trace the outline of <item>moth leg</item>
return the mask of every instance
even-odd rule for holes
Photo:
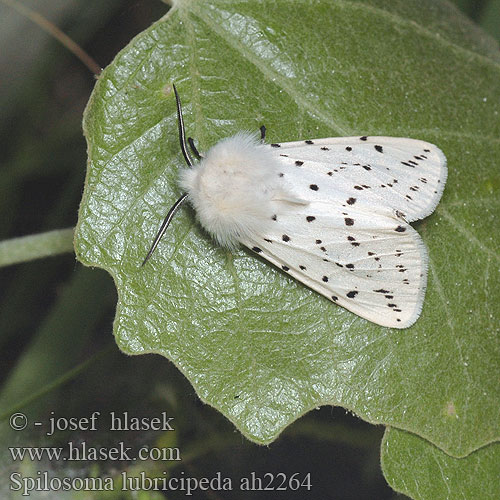
[[[201,160],[203,157],[198,151],[194,143],[194,142],[193,138],[189,137],[188,138],[188,142],[190,147],[192,151],[194,156],[199,160]]]
[[[266,128],[263,124],[260,128],[260,134],[261,142],[264,143],[265,141],[266,132]]]

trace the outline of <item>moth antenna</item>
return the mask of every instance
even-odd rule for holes
[[[179,137],[181,149],[186,162],[189,167],[193,167],[193,162],[189,155],[186,144],[186,139],[182,111],[180,98],[177,91],[175,84],[173,84],[173,88],[176,98],[178,121]]]
[[[158,244],[169,225],[175,214],[180,207],[186,200],[188,196],[188,193],[184,193],[175,203],[170,209],[161,226],[154,240],[152,245],[140,267],[143,267],[149,259],[155,250]]]
[[[199,160],[201,160],[203,157],[198,151],[194,143],[194,142],[193,138],[189,137],[187,138],[190,147],[192,151],[194,156]]]
[[[170,209],[161,226],[154,240],[150,249],[141,265],[142,268],[154,252],[175,214],[180,207],[186,200],[188,196],[188,193],[183,193]],[[173,84],[173,88],[176,99],[179,136],[180,146],[185,160],[189,167],[193,167],[193,163],[191,158],[189,155],[186,144],[186,140],[181,103],[175,84]],[[193,151],[197,149],[195,147]]]
[[[260,130],[260,134],[261,142],[263,143],[265,142],[266,132],[266,127],[263,125],[262,124],[259,130]]]

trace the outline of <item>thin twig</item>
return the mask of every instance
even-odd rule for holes
[[[72,53],[96,76],[100,74],[102,69],[92,57],[88,54],[76,43],[56,26],[40,14],[34,11],[28,7],[16,0],[0,0],[0,1],[16,10],[19,13],[29,19],[57,40]]]
[[[0,414],[0,422],[7,419],[11,414],[20,410],[24,407],[55,389],[77,377],[81,373],[89,366],[111,352],[112,349],[116,349],[116,345],[111,342],[108,346],[102,349],[78,365],[36,391],[12,407]]]

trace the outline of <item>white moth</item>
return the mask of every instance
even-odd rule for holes
[[[317,139],[284,143],[266,144],[250,133],[240,133],[220,141],[201,158],[189,138],[193,153],[201,160],[194,166],[186,149],[180,102],[175,88],[182,150],[190,168],[180,172],[180,185],[186,192],[171,209],[144,262],[150,257],[178,207],[187,198],[193,205],[200,223],[219,244],[232,249],[242,244],[331,301],[368,320],[385,327],[406,328],[413,324],[421,313],[426,287],[428,257],[424,243],[409,223],[426,217],[434,211],[442,194],[447,177],[446,158],[440,149],[427,142],[406,138],[364,136]]]

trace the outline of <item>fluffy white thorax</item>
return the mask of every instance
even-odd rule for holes
[[[204,158],[192,168],[182,170],[180,174],[180,186],[188,192],[189,199],[196,211],[200,223],[221,245],[232,248],[236,246],[241,239],[249,239],[258,234],[264,234],[272,222],[272,217],[277,208],[277,199],[293,198],[279,175],[284,166],[272,154],[269,147],[264,146],[253,134],[241,132],[233,136],[222,140],[208,150]]]

